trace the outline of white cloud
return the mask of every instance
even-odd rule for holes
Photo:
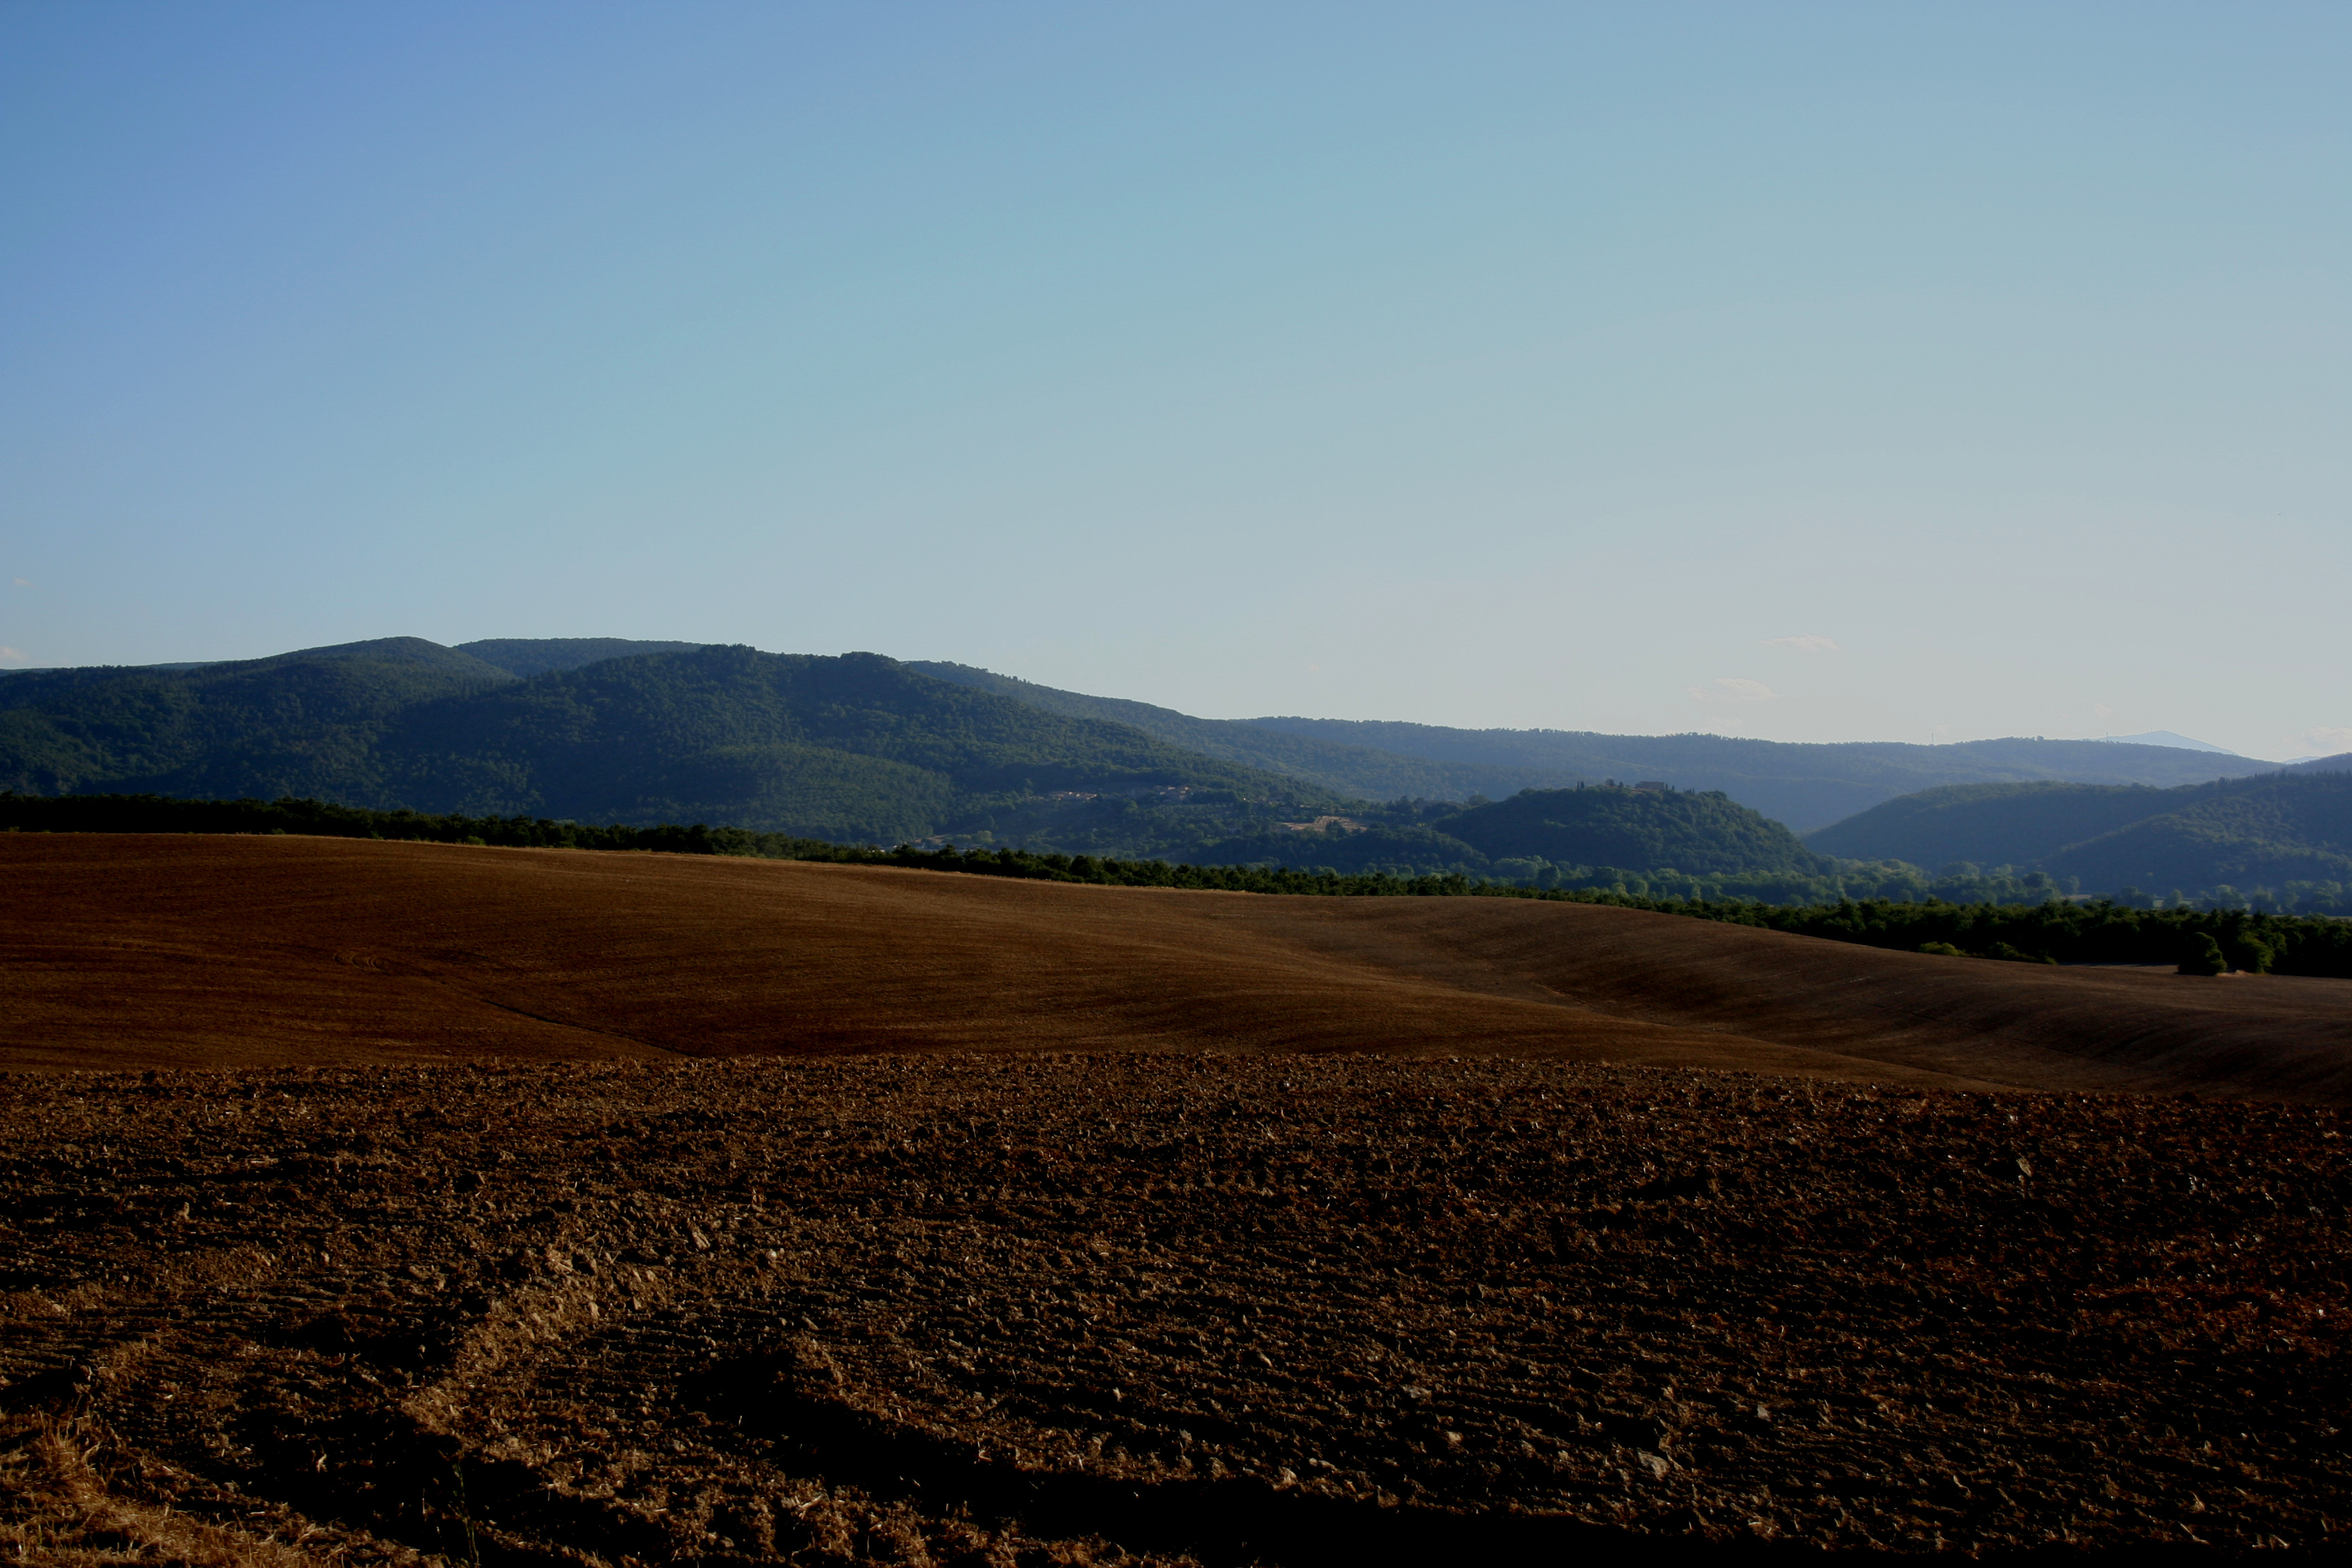
[[[1780,695],[1762,682],[1744,678],[1723,677],[1716,679],[1706,687],[1690,687],[1685,689],[1694,700],[1709,704],[1743,703],[1775,700]]]
[[[29,580],[21,577],[17,577],[13,579],[15,585],[23,586],[31,586]]]
[[[1834,639],[1823,635],[1808,633],[1766,639],[1761,646],[1783,647],[1804,653],[1814,654],[1843,651]]]
[[[2336,726],[2321,726],[2301,731],[2287,742],[2289,756],[2330,756],[2352,752],[2352,727]]]
[[[0,662],[11,662],[26,660],[31,657],[22,650],[8,647],[0,647]]]

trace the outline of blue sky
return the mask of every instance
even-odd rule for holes
[[[2265,758],[2352,748],[2342,613],[2352,558],[2352,10],[2339,5],[28,5],[0,11],[0,642],[11,665],[236,658],[363,637],[642,636],[950,659],[1221,717],[1276,713],[1825,740],[2179,731]]]

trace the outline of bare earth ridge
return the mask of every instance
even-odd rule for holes
[[[2342,1095],[2346,985],[2076,971],[1883,953],[1633,911],[1472,900],[1334,900],[1102,889],[826,867],[299,839],[0,837],[0,1554],[65,1563],[1422,1563],[1647,1554],[1674,1541],[1762,1556],[1822,1551],[2333,1555],[2352,1516],[2344,1373],[2352,1217]]]

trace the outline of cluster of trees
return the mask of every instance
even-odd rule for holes
[[[742,856],[906,868],[1039,880],[1330,897],[1501,897],[1596,903],[1724,921],[1882,948],[2021,962],[2177,964],[2192,973],[2218,973],[2221,968],[2352,978],[2352,921],[2190,908],[2134,909],[2109,900],[2006,903],[1847,898],[1807,905],[1778,905],[1746,900],[1660,896],[1628,889],[1514,886],[1463,874],[1398,875],[1269,865],[1204,865],[997,847],[872,847],[730,827],[596,826],[520,816],[507,818],[365,810],[309,799],[203,801],[148,795],[42,797],[0,793],[0,831],[294,834],[452,843]]]
[[[2241,909],[2262,913],[2352,915],[2352,881],[2288,880],[2274,886],[2256,884],[2242,887],[2226,882],[2191,889],[2174,888],[2163,893],[2149,893],[2128,884],[2112,894],[2115,903],[2136,909]]]
[[[2038,903],[2071,891],[2045,874],[2008,869],[1985,874],[1971,867],[1932,873],[1902,862],[1832,862],[1822,873],[1758,872],[1710,875],[1687,873],[1671,866],[1643,869],[1604,865],[1556,864],[1531,858],[1504,858],[1489,863],[1488,872],[1496,880],[1534,889],[1608,891],[1661,899],[1802,905],[1857,899],[1884,899],[1914,902],[1935,899],[1949,902]]]
[[[2352,978],[2352,922],[2337,918],[2284,916],[2232,909],[2133,910],[2109,900],[2004,904],[1850,900],[1798,908],[1746,904],[1712,906],[1700,912],[1711,918],[1806,935],[1903,951],[1932,951],[1973,957],[2054,963],[2200,964],[2216,953],[2227,968]]]

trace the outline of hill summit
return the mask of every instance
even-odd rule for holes
[[[840,840],[898,841],[952,831],[989,838],[996,826],[1044,840],[1112,831],[1139,800],[1173,799],[1270,819],[1333,800],[1292,780],[1181,750],[1126,725],[1046,713],[991,693],[933,679],[881,655],[797,656],[719,646],[593,658],[614,645],[488,642],[463,650],[398,637],[216,665],[26,672],[0,679],[0,787],[42,795],[128,792],[183,796],[310,796],[362,806],[616,822],[704,821]]]
[[[1831,869],[1830,860],[1805,847],[1788,828],[1718,792],[1685,792],[1661,785],[1633,787],[1606,783],[1564,789],[1530,790],[1438,820],[1433,826],[1496,859],[1536,857],[1558,866],[1597,866],[1706,874],[1775,873],[1801,876],[1820,875]]]

